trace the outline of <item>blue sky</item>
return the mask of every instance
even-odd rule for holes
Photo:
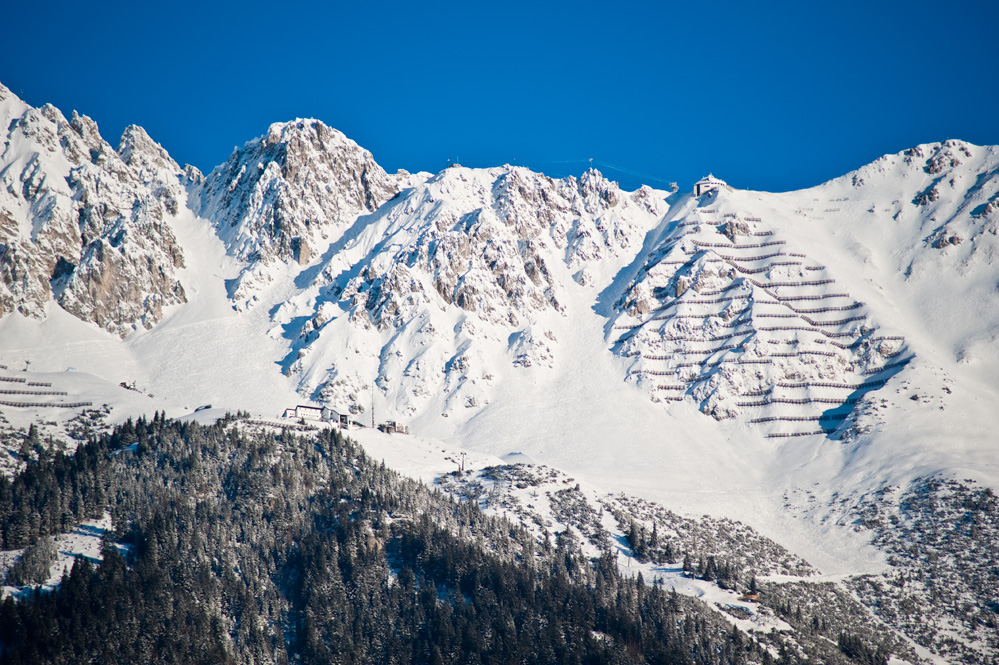
[[[233,7],[183,0],[169,3],[10,3],[5,7],[0,80],[32,106],[51,102],[68,114],[73,108],[95,119],[112,145],[127,124],[140,124],[179,161],[207,170],[226,159],[233,147],[262,134],[270,122],[316,116],[368,148],[385,168],[438,171],[453,158],[470,167],[517,163],[554,175],[582,173],[589,158],[625,169],[599,168],[627,188],[676,180],[684,190],[709,170],[736,187],[778,191],[811,186],[914,144],[958,138],[981,144],[999,144],[999,88],[996,84],[998,2],[715,2],[711,3],[473,2],[266,3],[249,0]]]

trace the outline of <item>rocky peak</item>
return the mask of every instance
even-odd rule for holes
[[[183,265],[183,256],[165,216],[177,213],[184,195],[179,183],[177,166],[138,127],[126,132],[126,161],[102,139],[95,121],[74,111],[69,121],[51,104],[34,110],[4,88],[2,105],[5,149],[0,162],[0,312],[15,310],[29,316],[44,316],[44,305],[51,297],[72,314],[122,336],[139,326],[151,327],[162,316],[162,307],[186,300],[174,270]]]
[[[148,171],[162,172],[167,171],[171,176],[175,176],[181,169],[162,146],[151,139],[148,134],[142,127],[135,125],[130,125],[124,131],[120,139],[117,153],[124,163],[140,171],[140,175]]]
[[[290,122],[272,124],[264,135],[235,150],[227,161],[207,176],[202,193],[202,214],[213,220],[232,254],[247,261],[295,260],[303,264],[339,237],[358,215],[374,211],[399,190],[398,184],[374,160],[371,154],[336,130],[317,120],[298,119]]]

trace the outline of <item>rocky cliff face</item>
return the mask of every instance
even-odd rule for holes
[[[292,261],[305,265],[328,248],[360,215],[373,212],[410,182],[411,177],[405,172],[390,176],[375,162],[371,154],[337,131],[316,120],[300,120],[272,124],[265,135],[247,143],[204,179],[200,192],[200,215],[213,221],[230,254],[246,262],[247,266],[232,293],[234,300],[243,305],[251,304],[256,292],[271,279],[266,267],[278,262]]]
[[[6,130],[0,164],[0,314],[15,311],[40,318],[51,297],[71,313],[122,337],[138,326],[150,327],[161,318],[163,306],[185,302],[185,292],[175,274],[183,264],[183,253],[167,221],[184,203],[186,195],[180,182],[181,172],[175,162],[138,127],[130,127],[123,136],[118,152],[102,139],[93,120],[75,113],[69,121],[50,104],[34,110],[0,85],[0,117]]]

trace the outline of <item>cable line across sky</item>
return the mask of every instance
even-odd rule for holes
[[[531,160],[535,164],[576,164],[574,163],[597,165],[613,170],[634,176],[665,184],[672,185],[675,181],[662,178],[594,158],[588,158],[584,159],[541,160]]]

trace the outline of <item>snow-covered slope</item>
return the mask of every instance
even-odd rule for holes
[[[577,179],[554,180],[521,168],[470,169],[450,168],[418,186],[403,192],[372,216],[360,219],[317,271],[307,290],[315,295],[305,309],[292,300],[278,310],[278,319],[295,338],[287,371],[300,377],[301,391],[342,410],[365,411],[373,398],[385,417],[466,418],[493,400],[495,388],[513,373],[546,371],[558,362],[561,353],[558,330],[576,319],[576,293],[586,293],[591,301],[597,292],[591,282],[605,280],[627,262],[667,207],[660,192],[645,188],[626,194],[594,170]]]
[[[720,419],[752,414],[752,423],[767,424],[769,438],[837,432],[854,406],[912,359],[900,330],[883,331],[866,305],[837,283],[830,270],[795,249],[779,219],[758,217],[738,199],[723,189],[698,199],[691,198],[680,203],[667,221],[661,238],[617,303],[615,351],[633,360],[629,375],[647,390],[656,403],[693,399],[704,412]]]

